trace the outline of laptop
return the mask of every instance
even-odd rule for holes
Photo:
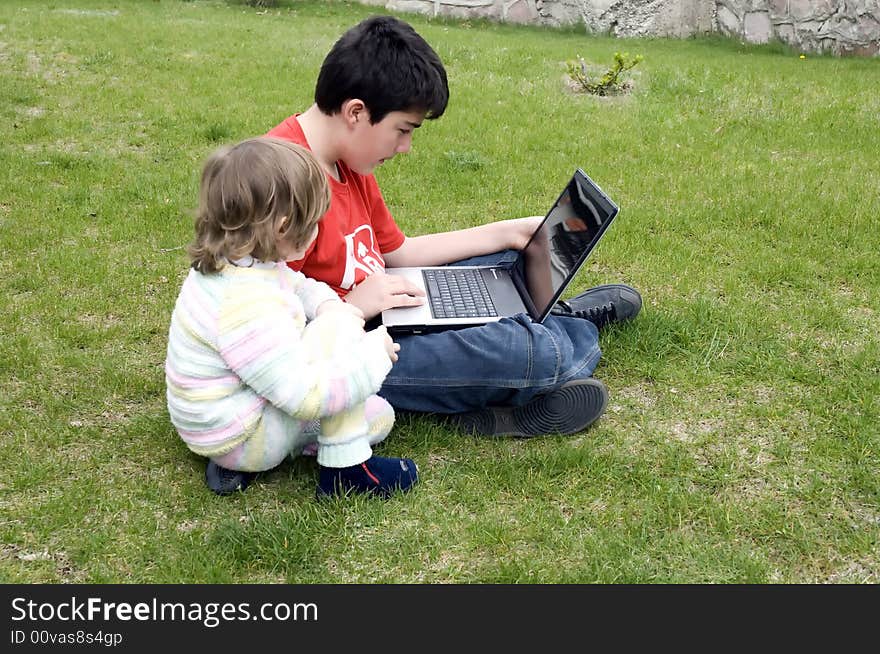
[[[618,206],[581,169],[577,169],[524,249],[520,251],[515,262],[506,265],[387,268],[386,274],[402,275],[426,291],[426,302],[420,306],[388,309],[382,312],[382,322],[392,334],[421,333],[480,325],[525,312],[536,322],[542,322],[580,269],[619,211]]]

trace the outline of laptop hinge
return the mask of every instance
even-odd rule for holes
[[[522,270],[524,266],[524,256],[521,251],[516,261],[511,265],[509,269],[513,283],[531,318],[536,322],[539,318],[539,312],[532,301]]]

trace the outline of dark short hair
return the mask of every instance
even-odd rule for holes
[[[425,40],[408,24],[391,16],[372,16],[346,31],[334,45],[323,62],[316,85],[315,102],[322,112],[329,115],[337,114],[346,100],[356,98],[363,100],[369,112],[371,124],[379,122],[389,113],[395,111],[423,111],[428,119],[440,118],[447,106],[449,93],[446,73],[440,58]]]

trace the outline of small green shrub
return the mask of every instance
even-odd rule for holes
[[[478,152],[468,151],[448,151],[444,153],[446,159],[454,168],[473,171],[480,170],[490,162],[485,157]]]
[[[630,59],[628,53],[615,52],[613,65],[597,80],[591,73],[585,60],[578,55],[577,61],[567,61],[568,74],[574,89],[579,92],[584,92],[600,96],[621,94],[627,92],[632,86],[631,80],[625,80],[621,78],[622,74],[630,70],[640,63],[644,58],[639,54]]]

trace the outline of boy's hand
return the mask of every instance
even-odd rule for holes
[[[531,216],[527,217],[502,221],[503,224],[510,226],[509,236],[511,240],[509,246],[511,249],[520,250],[524,249],[544,218],[544,216]]]
[[[380,271],[370,275],[348,293],[346,297],[346,303],[359,307],[366,319],[372,318],[386,309],[397,307],[417,306],[423,304],[425,294],[423,290],[408,280],[398,275],[389,275]]]

